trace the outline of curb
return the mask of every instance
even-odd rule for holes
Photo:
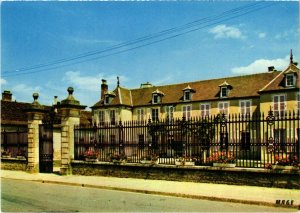
[[[61,185],[78,186],[92,188],[104,189],[109,190],[114,190],[128,192],[140,193],[145,194],[160,195],[176,197],[205,200],[214,201],[227,202],[244,204],[253,205],[265,206],[274,207],[279,207],[283,208],[296,209],[300,210],[300,206],[294,205],[280,205],[268,202],[258,201],[252,201],[239,199],[215,197],[211,196],[195,195],[176,193],[167,192],[155,191],[139,189],[134,189],[118,187],[108,186],[95,185],[89,184],[85,184],[70,182],[57,181],[45,180],[39,179],[41,180],[34,180],[6,177],[0,177],[6,179],[20,180],[37,182],[44,183],[57,184]]]

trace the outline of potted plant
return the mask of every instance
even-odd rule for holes
[[[94,162],[98,161],[98,152],[97,152],[92,149],[89,149],[84,153],[85,161],[90,161]]]
[[[195,159],[191,158],[193,157],[185,156],[184,156],[177,158],[175,161],[175,165],[180,166],[194,166],[195,164]]]
[[[25,150],[23,150],[19,149],[17,153],[17,159],[26,159]]]
[[[4,158],[10,158],[11,156],[11,152],[8,150],[2,150],[1,153],[1,157]]]
[[[287,156],[280,156],[276,155],[275,158],[275,164],[274,169],[283,169],[288,170],[295,169],[299,169],[300,166],[299,161],[297,156],[285,155]]]
[[[235,157],[231,154],[224,151],[222,152],[217,152],[213,154],[207,160],[213,164],[213,166],[220,167],[234,167],[236,166],[235,161],[236,163]]]
[[[143,164],[158,164],[158,158],[156,154],[151,154],[153,155],[148,155],[142,158],[140,162]]]
[[[110,157],[110,161],[114,163],[115,164],[122,164],[126,163],[127,157],[123,154],[112,154]]]

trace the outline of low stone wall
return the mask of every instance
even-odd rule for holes
[[[4,170],[19,170],[26,171],[27,165],[27,160],[25,159],[8,158],[2,158],[1,161],[1,169]]]
[[[85,175],[108,176],[128,178],[156,179],[161,180],[182,181],[210,183],[258,186],[284,188],[300,189],[300,171],[270,170],[265,169],[233,168],[202,167],[198,166],[187,167],[168,165],[153,165],[133,164],[115,165],[111,163],[95,162],[72,161],[72,174],[77,175]]]

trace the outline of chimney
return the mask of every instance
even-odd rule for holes
[[[151,83],[147,82],[146,83],[142,83],[140,87],[141,88],[149,88],[153,86]]]
[[[104,94],[108,92],[108,88],[107,81],[104,79],[102,79],[101,90],[101,95],[100,99],[102,100],[104,98]]]
[[[269,68],[268,66],[268,72],[272,72],[276,69],[275,68],[274,66],[270,66]]]
[[[2,100],[5,101],[10,101],[11,103],[12,99],[12,93],[10,91],[6,90],[2,93]]]
[[[54,98],[53,105],[57,105],[58,103],[58,96],[54,96]]]

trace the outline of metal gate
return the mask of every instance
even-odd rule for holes
[[[39,127],[39,171],[42,173],[52,173],[53,171],[53,125],[51,124],[40,124]]]

